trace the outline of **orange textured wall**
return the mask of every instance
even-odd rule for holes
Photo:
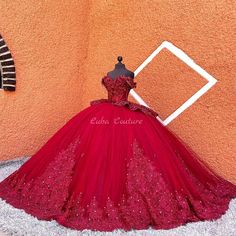
[[[236,146],[234,141],[236,137],[235,100],[235,44],[235,18],[234,1],[223,0],[197,1],[173,1],[169,0],[161,1],[78,1],[74,0],[68,1],[6,1],[0,0],[0,32],[9,46],[15,60],[17,77],[17,86],[15,92],[0,91],[0,110],[1,114],[0,125],[1,130],[0,139],[1,144],[0,159],[4,160],[22,156],[32,155],[59,128],[73,115],[89,105],[89,101],[97,98],[106,97],[106,92],[100,83],[101,77],[114,68],[117,56],[122,55],[127,68],[133,71],[165,40],[169,41],[181,49],[218,81],[214,86],[183,113],[170,123],[168,127],[184,140],[206,162],[222,176],[236,183]],[[204,79],[167,50],[163,50],[136,77],[137,85],[137,91],[147,103],[159,113],[161,118],[165,118],[206,83]]]

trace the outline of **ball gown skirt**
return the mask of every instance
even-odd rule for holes
[[[197,155],[187,144],[156,119],[157,113],[151,109],[126,100],[130,89],[135,88],[137,83],[127,76],[119,76],[114,80],[108,76],[103,76],[102,81],[108,92],[108,98],[91,101],[90,105],[75,115],[48,140],[37,152],[18,169],[0,183],[0,197],[8,203],[42,220],[55,220],[60,224],[70,228],[80,230],[87,229],[103,231],[112,231],[116,229],[130,230],[135,229],[146,229],[150,227],[154,229],[169,229],[192,222],[217,219],[227,211],[230,200],[236,196],[236,185],[224,179],[215,173]]]

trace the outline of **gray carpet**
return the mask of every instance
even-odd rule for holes
[[[112,232],[102,232],[86,230],[78,231],[69,229],[58,224],[55,220],[49,221],[42,221],[24,212],[24,210],[17,209],[8,204],[0,198],[0,231],[1,231],[8,235],[17,236],[92,236],[115,236],[113,235],[122,236],[186,236],[236,236],[236,198],[231,200],[228,211],[220,219],[213,221],[206,221],[191,223],[169,230],[155,230],[151,229],[145,230],[135,230],[127,232],[120,230],[116,230]],[[17,160],[5,162],[0,164],[0,182],[23,164],[29,157],[24,157]]]

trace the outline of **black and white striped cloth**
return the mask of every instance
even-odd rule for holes
[[[0,36],[0,89],[3,89],[7,91],[15,91],[16,85],[16,79],[15,66],[14,61],[10,52],[10,51],[1,35]]]

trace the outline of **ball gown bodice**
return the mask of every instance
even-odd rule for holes
[[[133,78],[125,76],[118,76],[117,78],[113,79],[108,76],[106,76],[102,78],[101,83],[104,85],[107,90],[108,94],[108,99],[112,101],[112,102],[116,102],[127,101],[128,99],[129,92],[131,89],[136,87],[136,82],[133,81]]]
[[[122,106],[126,106],[131,110],[139,110],[146,114],[156,117],[158,116],[158,113],[156,112],[152,109],[143,105],[132,102],[128,100],[128,96],[131,89],[136,88],[136,86],[137,82],[134,82],[134,79],[129,76],[122,75],[118,76],[114,79],[113,80],[110,76],[106,75],[107,76],[103,76],[101,80],[101,84],[106,88],[107,92],[107,98],[104,98],[91,101],[90,104],[93,105],[98,104],[104,102],[110,103],[116,105]]]

